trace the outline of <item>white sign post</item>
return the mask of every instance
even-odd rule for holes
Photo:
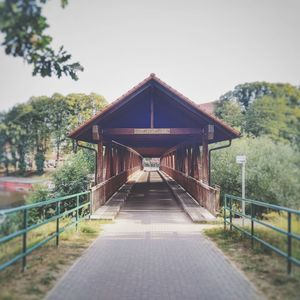
[[[240,155],[236,156],[236,163],[241,164],[242,166],[242,199],[245,199],[245,174],[246,156],[244,155]],[[242,214],[245,215],[245,201],[242,201]],[[242,226],[244,226],[244,222],[245,218],[243,215],[242,222]]]

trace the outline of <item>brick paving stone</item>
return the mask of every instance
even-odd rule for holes
[[[157,173],[145,173],[133,189],[123,209],[120,213],[114,224],[104,225],[104,231],[84,254],[75,263],[46,297],[48,300],[91,299],[112,300],[116,299],[131,300],[159,300],[163,299],[182,300],[186,299],[217,300],[247,300],[260,299],[255,289],[240,271],[235,268],[214,244],[205,237],[201,232],[206,225],[193,224],[177,204],[170,192],[162,182]],[[168,204],[171,209],[167,209]]]

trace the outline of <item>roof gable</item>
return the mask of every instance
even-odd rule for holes
[[[144,102],[151,98],[150,91],[155,90],[154,102],[159,108],[156,115],[158,128],[169,127],[175,126],[167,126],[167,122],[159,124],[158,119],[163,120],[159,116],[160,113],[167,120],[173,118],[174,124],[180,123],[180,127],[200,127],[200,125],[211,124],[215,125],[228,139],[236,138],[241,134],[216,117],[201,109],[198,105],[168,85],[153,74],[147,78],[110,104],[105,108],[82,125],[69,134],[71,138],[83,140],[82,137],[87,131],[91,131],[91,127],[96,124],[100,124],[100,127],[110,127],[115,122],[109,122],[109,120],[116,120],[127,119],[129,124],[133,124],[134,118],[138,126],[126,126],[129,127],[148,128],[146,119],[141,116],[140,112],[146,111],[146,106]],[[134,116],[129,115],[130,109],[136,109],[135,106],[139,106],[138,111]],[[124,127],[127,122],[115,121],[116,127]],[[177,108],[170,109],[168,105],[173,105]],[[140,115],[141,120],[138,120]]]

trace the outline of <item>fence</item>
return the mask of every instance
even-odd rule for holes
[[[220,189],[217,187],[214,188],[190,176],[187,176],[183,173],[179,171],[165,166],[162,166],[159,168],[171,177],[178,183],[188,192],[193,196],[200,205],[204,207],[214,215],[216,215],[219,209],[220,195]]]
[[[139,166],[132,168],[122,172],[98,184],[92,188],[92,212],[94,212],[99,208],[128,180],[130,176],[141,169],[141,168],[142,167]]]
[[[17,261],[22,260],[22,270],[26,269],[26,258],[31,252],[45,244],[56,237],[56,245],[59,245],[60,234],[70,227],[75,225],[77,231],[77,225],[82,219],[90,214],[91,193],[89,191],[80,193],[52,199],[32,204],[4,210],[0,210],[0,213],[2,217],[2,224],[0,224],[0,246],[2,247],[12,240],[17,240],[18,237],[21,238],[21,252],[13,251],[13,257],[7,259],[7,256],[2,252],[0,264],[0,272]],[[46,237],[39,240],[28,245],[28,234],[34,230],[51,222],[56,222],[54,232],[46,233]],[[60,224],[61,221],[65,221],[66,224]]]
[[[287,272],[290,274],[292,270],[292,264],[300,267],[300,211],[249,199],[242,199],[242,198],[230,195],[225,195],[224,200],[224,230],[227,230],[226,225],[229,224],[230,230],[234,228],[251,238],[253,248],[254,241],[256,241],[272,251],[283,257],[287,260]],[[241,209],[243,201],[245,204],[245,213]]]

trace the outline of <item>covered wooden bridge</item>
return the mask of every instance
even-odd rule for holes
[[[232,139],[239,137],[239,133],[235,130],[214,116],[201,109],[193,102],[156,77],[154,73],[119,98],[71,133],[70,137],[80,146],[80,141],[97,144],[97,161],[96,184],[93,188],[93,212],[104,204],[125,183],[143,169],[143,157],[155,157],[160,158],[160,165],[161,177],[174,179],[178,183],[203,207],[215,215],[219,206],[219,188],[210,186],[210,154],[213,149],[208,145],[222,141],[229,141],[228,147]]]

